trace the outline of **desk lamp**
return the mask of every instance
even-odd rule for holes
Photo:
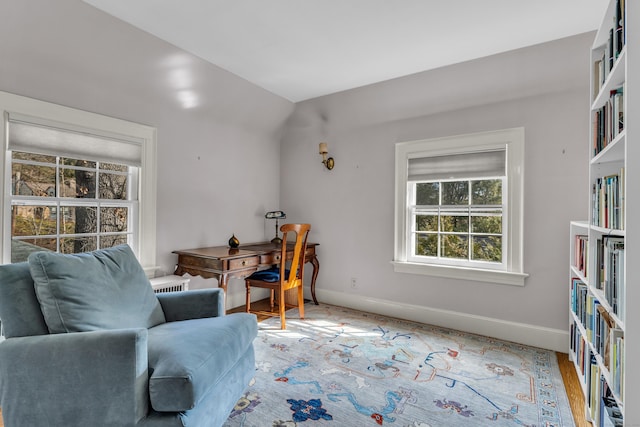
[[[282,211],[270,211],[265,214],[265,218],[270,219],[274,219],[276,220],[275,227],[275,237],[270,241],[275,244],[280,244],[282,243],[282,239],[278,236],[278,223],[279,219],[284,219],[286,218],[286,214]]]

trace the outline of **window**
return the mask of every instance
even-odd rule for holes
[[[128,243],[137,255],[143,267],[150,271],[155,265],[155,129],[137,124],[0,92],[0,106],[3,112],[2,126],[6,140],[2,153],[5,169],[2,175],[3,202],[2,249],[2,263],[24,261],[30,252],[45,250],[67,253],[77,253]]]
[[[524,131],[520,128],[501,131],[402,143],[396,144],[396,184],[395,271],[509,284],[523,285],[526,275],[522,271],[522,211]]]
[[[137,168],[126,165],[16,151],[12,151],[11,192],[10,196],[11,216],[11,262],[25,261],[29,253],[45,249],[65,253],[80,253],[132,242],[135,238],[133,225],[137,210]]]

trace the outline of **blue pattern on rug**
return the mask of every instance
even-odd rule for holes
[[[287,311],[287,330],[281,331],[278,317],[259,323],[259,334],[254,343],[256,351],[256,374],[254,380],[237,404],[224,427],[362,426],[434,427],[449,426],[487,426],[568,427],[575,426],[554,352],[468,333],[381,316],[324,304],[305,306],[305,320],[299,320],[297,310]]]

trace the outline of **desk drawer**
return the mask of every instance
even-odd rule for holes
[[[251,267],[258,266],[260,260],[258,256],[249,257],[234,259],[228,261],[228,270],[234,270],[246,268]]]
[[[279,264],[281,259],[281,252],[273,252],[275,253],[264,254],[260,256],[260,265],[268,265]],[[308,247],[305,253],[305,256],[308,263],[311,257],[315,255],[315,248],[311,247]],[[293,252],[288,252],[287,255],[287,260],[291,260],[293,257]]]
[[[184,267],[194,268],[198,269],[199,268],[219,270],[223,270],[223,264],[222,260],[218,259],[214,259],[204,258],[196,256],[183,255],[179,255],[178,264]]]
[[[268,265],[279,264],[281,259],[281,254],[280,252],[276,252],[274,253],[264,254],[260,256],[260,265]]]

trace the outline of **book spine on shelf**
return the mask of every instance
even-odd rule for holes
[[[592,225],[604,228],[620,230],[624,230],[624,168],[621,168],[619,173],[596,178],[592,188]]]
[[[574,258],[573,263],[576,270],[580,272],[583,277],[587,278],[588,266],[588,235],[576,235],[574,242]]]
[[[608,146],[624,129],[624,86],[620,87],[610,91],[609,97],[603,106],[593,113],[594,130],[593,137],[594,156],[598,154]]]

